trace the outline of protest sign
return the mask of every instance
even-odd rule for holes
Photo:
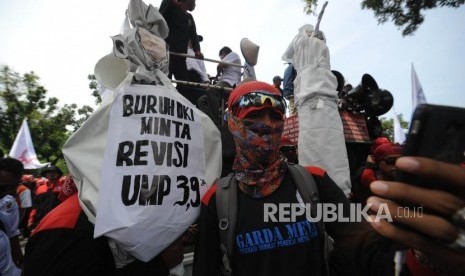
[[[104,235],[115,240],[120,247],[132,255],[143,261],[149,261],[183,233],[196,218],[200,209],[200,199],[207,189],[205,172],[204,137],[201,118],[198,111],[189,101],[163,86],[143,85],[132,85],[127,87],[114,99],[110,111],[110,118],[101,174],[94,237]]]

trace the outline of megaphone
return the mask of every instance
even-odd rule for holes
[[[379,88],[376,82],[372,76],[368,74],[363,74],[361,83],[347,93],[347,97],[349,104],[350,108],[358,112],[364,111],[366,116],[378,116],[384,114],[389,111],[393,104],[393,96],[389,91],[385,90]]]
[[[394,99],[392,95],[389,91],[382,89],[380,89],[378,93],[379,93],[379,99],[376,104],[372,102],[370,106],[365,108],[368,115],[371,116],[378,116],[382,115],[386,113],[390,110],[393,105],[394,101]]]
[[[128,62],[129,61],[116,57],[112,52],[99,60],[96,64],[94,69],[94,73],[96,80],[106,88],[114,90],[126,77],[130,69]]]
[[[248,38],[243,38],[240,43],[240,48],[245,60],[249,65],[254,66],[257,64],[259,48],[259,46],[250,41]]]
[[[371,94],[379,89],[377,84],[373,77],[372,76],[368,74],[363,74],[362,79],[361,84],[360,84],[348,92],[347,95],[350,98],[360,98],[368,95]]]

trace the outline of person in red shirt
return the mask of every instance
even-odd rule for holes
[[[49,189],[58,194],[59,193],[61,189],[63,184],[61,180],[60,179],[63,175],[63,173],[61,169],[56,166],[52,165],[53,166],[46,167],[41,173],[42,177],[44,177],[48,179],[48,183]]]

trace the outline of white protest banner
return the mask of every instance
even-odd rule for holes
[[[201,198],[207,189],[205,174],[204,140],[201,119],[199,113],[189,101],[163,86],[143,85],[132,85],[127,87],[116,97],[111,106],[107,142],[104,153],[100,183],[94,237],[103,235],[114,239],[121,248],[142,261],[148,261],[158,254],[184,232],[194,221],[199,214]]]

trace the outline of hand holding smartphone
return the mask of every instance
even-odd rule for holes
[[[425,157],[453,164],[460,164],[464,162],[465,146],[465,108],[446,106],[425,104],[421,104],[416,108],[412,117],[406,142],[403,146],[403,156],[412,156]],[[432,189],[449,190],[444,184],[431,179],[420,178],[406,173],[400,172],[397,177],[397,181]]]
[[[402,156],[412,156],[429,158],[448,163],[459,164],[464,161],[465,143],[465,108],[425,104],[421,104],[416,108],[412,117],[409,130],[405,144],[403,146]],[[402,171],[397,171],[395,177],[396,181],[424,188],[446,191],[456,195],[457,186],[452,186],[441,180],[430,177],[421,177],[417,175],[407,173]],[[407,205],[410,210],[419,210],[419,206],[423,212],[442,216],[436,212],[420,206]],[[389,240],[380,243],[381,247],[387,249],[393,246]],[[406,228],[402,224],[394,223],[397,227]]]

